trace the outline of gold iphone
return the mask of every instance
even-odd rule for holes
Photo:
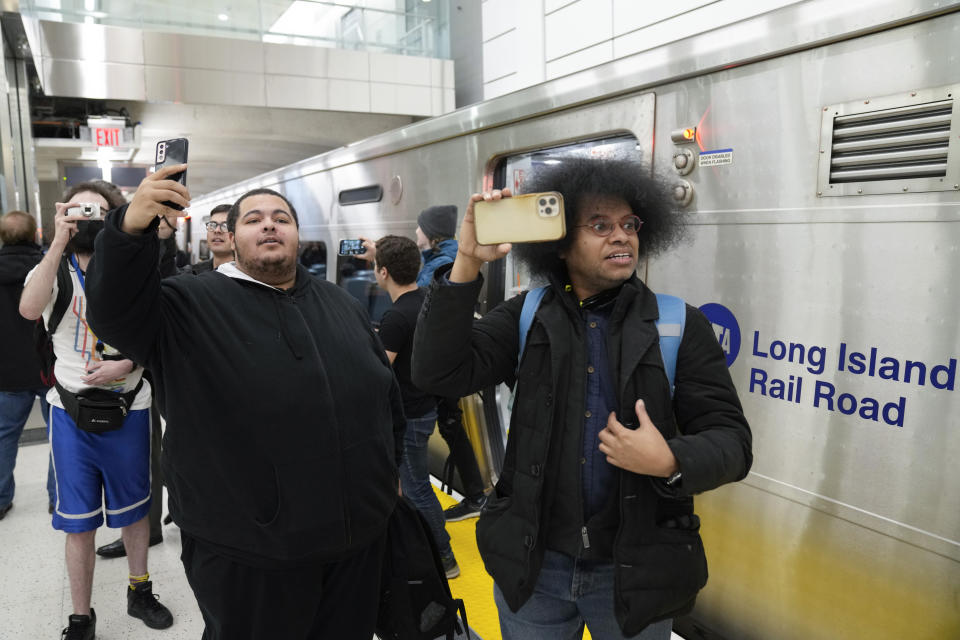
[[[474,204],[475,228],[478,244],[488,245],[511,242],[523,243],[553,241],[564,237],[566,230],[562,195],[557,192],[544,192],[519,195],[495,201],[480,201]]]

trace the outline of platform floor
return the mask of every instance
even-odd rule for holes
[[[49,446],[44,442],[20,446],[15,474],[17,484],[14,507],[0,523],[0,640],[38,640],[58,638],[72,609],[64,556],[64,534],[51,528],[45,487]],[[125,585],[128,573],[125,559],[97,559],[92,602],[98,616],[97,639],[108,640],[155,638],[159,640],[195,640],[202,635],[203,622],[180,563],[180,536],[178,527],[172,524],[164,527],[164,542],[150,548],[149,567],[155,591],[174,614],[175,624],[167,630],[153,631],[126,614]],[[454,596],[465,600],[470,627],[481,640],[498,640],[500,636],[491,579],[484,569],[476,547],[474,532],[476,518],[447,525],[454,551],[461,568],[461,576],[449,582]],[[120,532],[102,527],[97,533],[97,546],[116,540]],[[437,492],[444,508],[454,504],[455,498]]]

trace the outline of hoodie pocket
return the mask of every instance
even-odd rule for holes
[[[296,461],[287,461],[276,465],[279,506],[276,515],[269,525],[279,528],[283,535],[288,536],[293,544],[303,543],[315,548],[320,541],[325,548],[338,548],[346,543],[346,527],[343,504],[343,491],[340,478],[339,463],[328,458],[306,458]]]
[[[279,476],[276,467],[269,465],[272,472],[272,482],[265,486],[260,499],[253,505],[254,509],[253,518],[257,525],[264,527],[268,527],[275,523],[279,515],[281,506]]]

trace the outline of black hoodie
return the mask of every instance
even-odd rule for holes
[[[19,312],[19,305],[26,275],[43,259],[39,245],[31,244],[5,245],[0,249],[0,334],[2,341],[0,348],[0,391],[18,391],[43,389],[40,379],[41,366],[34,344],[33,333],[35,322],[23,318]]]
[[[126,207],[110,212],[87,273],[88,320],[97,335],[151,370],[157,383],[160,408],[167,420],[162,462],[174,520],[183,530],[243,562],[268,567],[337,560],[371,543],[383,533],[397,496],[399,459],[404,423],[398,387],[383,349],[357,302],[341,288],[313,277],[299,266],[294,287],[287,291],[214,272],[160,279],[157,268],[159,246],[152,228],[138,237],[119,230]]]

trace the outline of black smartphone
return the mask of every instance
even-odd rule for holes
[[[155,166],[155,170],[160,170],[162,167],[187,163],[188,159],[188,140],[184,138],[178,138],[158,142],[156,147]],[[186,170],[173,174],[168,179],[175,180],[186,186],[187,172]],[[178,210],[183,210],[183,207],[170,201],[161,203],[165,206]]]
[[[364,254],[366,250],[361,239],[344,239],[340,241],[339,250],[339,255],[357,255]]]

